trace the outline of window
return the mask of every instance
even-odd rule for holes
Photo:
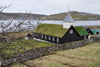
[[[91,38],[89,34],[88,39],[90,39]]]
[[[42,37],[43,39],[43,34]]]
[[[49,35],[49,40],[51,40],[51,37]]]
[[[59,42],[59,38],[57,38],[57,42]]]
[[[70,30],[70,34],[73,34],[73,30]]]
[[[47,39],[47,36],[45,34],[45,39]]]
[[[55,41],[55,37],[53,37],[53,41]]]
[[[86,36],[84,36],[84,39],[86,39]]]

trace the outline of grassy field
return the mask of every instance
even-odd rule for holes
[[[98,15],[87,13],[82,12],[70,11],[70,13],[74,20],[99,20],[100,19],[100,15]],[[67,12],[63,12],[65,13],[61,13],[50,15],[44,18],[47,20],[64,20],[65,16],[66,18]],[[88,19],[90,18],[96,18],[94,19]],[[84,15],[83,16],[83,14],[84,14]],[[85,16],[85,14],[86,14],[86,15]]]
[[[58,51],[51,55],[46,56],[42,57],[39,58],[34,60],[30,60],[26,62],[21,63],[23,64],[27,67],[30,67],[28,66],[33,67],[93,67],[99,64],[100,64],[100,46],[99,42],[93,42],[95,43],[91,43],[86,46],[74,49],[67,50],[63,51]],[[19,64],[14,64],[9,67],[14,67],[18,65]],[[25,66],[20,66],[23,67]]]
[[[7,45],[10,45],[0,51],[4,54],[6,55],[2,55],[2,58],[9,57],[15,55],[17,55],[17,52],[21,52],[19,53],[24,52],[28,50],[33,49],[40,47],[50,46],[53,45],[53,44],[45,42],[41,42],[33,40],[26,40],[22,39],[24,40],[17,40],[12,42]],[[5,45],[7,44],[5,43],[3,43],[1,47],[0,45],[0,48],[4,46]],[[14,45],[11,45],[12,44]]]

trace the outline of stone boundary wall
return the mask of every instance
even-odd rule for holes
[[[93,42],[93,39],[85,39],[87,40],[82,40],[73,42],[69,42],[64,44],[53,45],[53,46],[42,47],[31,50],[21,53],[20,56],[14,56],[9,58],[3,59],[1,61],[1,66],[7,66],[12,63],[19,61],[22,62],[26,61],[40,57],[46,55],[48,53],[50,53],[58,50],[62,50],[71,49],[84,46],[89,43]]]

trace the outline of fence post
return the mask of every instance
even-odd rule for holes
[[[0,67],[1,67],[1,62],[2,64],[1,57],[0,59]]]

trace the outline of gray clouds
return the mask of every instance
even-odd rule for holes
[[[6,6],[10,4],[13,4],[8,8],[3,11],[6,12],[26,12],[28,9],[28,11],[32,11],[32,13],[47,14],[53,14],[57,13],[66,12],[67,11],[67,7],[69,6],[71,11],[76,11],[85,12],[96,13],[100,14],[100,9],[99,8],[100,4],[100,0],[0,0],[0,5],[1,5],[5,6],[6,4]]]

